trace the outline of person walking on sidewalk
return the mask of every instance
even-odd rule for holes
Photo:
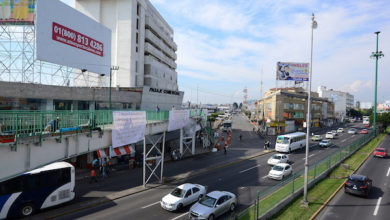
[[[226,156],[227,152],[228,146],[227,140],[224,145],[224,153]]]
[[[106,178],[107,176],[107,158],[104,158],[102,165],[102,178]]]
[[[89,182],[91,185],[92,181],[98,182],[95,174],[95,169],[93,168],[92,167],[90,175],[90,180]]]
[[[240,142],[242,139],[242,134],[240,133],[239,138]]]

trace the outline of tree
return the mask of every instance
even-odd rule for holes
[[[233,108],[236,109],[238,108],[238,105],[235,101],[233,104]]]
[[[363,115],[361,111],[353,109],[349,109],[348,111],[347,109],[347,116],[352,117],[357,117],[361,118]]]

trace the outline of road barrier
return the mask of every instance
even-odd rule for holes
[[[258,191],[256,199],[252,205],[240,213],[230,218],[231,219],[246,220],[265,219],[269,218],[278,211],[280,210],[291,201],[301,195],[303,191],[304,179],[304,168],[294,173],[276,185],[269,188],[264,191]],[[339,164],[375,137],[374,133],[372,132],[365,135],[347,146],[341,147],[336,151],[319,161],[314,162],[314,164],[309,165],[309,170],[308,177],[309,187],[314,185],[315,183],[324,178]]]

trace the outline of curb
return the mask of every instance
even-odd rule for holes
[[[346,181],[346,179],[337,189],[323,204],[310,218],[309,220],[314,220],[319,214],[328,204],[336,195],[342,188],[344,185]],[[366,162],[371,155],[374,150],[375,152],[376,147],[384,140],[381,140],[375,147],[366,157],[361,163],[353,172],[354,173],[358,170],[359,170],[362,165]]]
[[[71,205],[78,206],[73,209],[58,213],[58,210],[53,211],[59,214],[52,215],[48,214],[50,216],[39,216],[40,218],[45,219],[51,219],[74,213],[82,210],[94,207],[111,202],[118,199],[122,198],[139,193],[165,185],[189,178],[197,176],[205,173],[214,171],[229,166],[248,160],[261,156],[274,152],[275,150],[271,150],[262,152],[254,155],[241,157],[236,160],[217,166],[213,168],[204,168],[188,176],[189,172],[183,173],[166,179],[166,182],[159,184],[150,184],[145,188],[142,186],[135,187],[125,190],[118,192],[111,193],[104,197],[99,198],[89,201],[87,205],[83,206],[83,202],[79,202]],[[138,187],[143,189],[136,191],[134,189],[138,188]],[[66,205],[62,208],[66,209]],[[35,219],[33,215],[32,219]],[[208,151],[204,153],[209,153]]]

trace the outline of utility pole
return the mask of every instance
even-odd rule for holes
[[[378,63],[378,59],[384,56],[385,55],[381,52],[383,51],[378,51],[378,40],[380,31],[376,31],[378,32],[375,32],[376,36],[376,52],[372,52],[371,58],[375,58],[376,60],[375,78],[375,87],[374,104],[374,116],[373,120],[374,132],[375,137],[376,135],[376,121],[377,103],[377,81]]]
[[[112,110],[111,103],[111,97],[112,81],[112,70],[119,70],[119,66],[112,66],[110,69],[110,78],[109,93],[109,110]]]
[[[315,20],[314,12],[312,15],[312,22],[311,29],[312,27],[311,34],[311,49],[310,68],[309,79],[308,98],[308,106],[306,122],[307,133],[306,136],[306,146],[305,161],[304,190],[304,196],[303,203],[306,205],[310,204],[309,203],[307,198],[308,180],[308,170],[309,166],[308,162],[309,146],[309,137],[310,133],[311,117],[311,90],[312,70],[312,66],[313,46],[313,30],[317,28],[317,23]]]

